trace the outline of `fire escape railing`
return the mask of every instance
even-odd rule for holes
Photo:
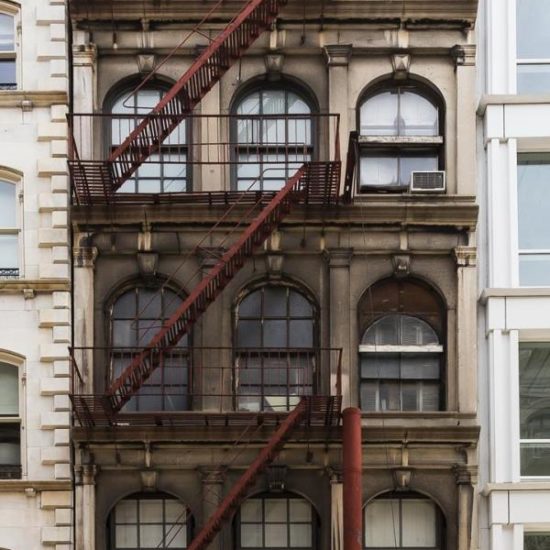
[[[105,158],[113,147],[122,140],[128,131],[138,125],[143,116],[110,114],[75,114],[69,116],[71,143],[69,154],[69,167],[76,204],[84,204],[186,202],[196,204],[226,204],[243,199],[242,192],[247,190],[274,194],[271,190],[294,174],[305,161],[339,160],[339,114],[276,115],[189,115],[172,133],[154,155],[150,155],[132,177],[116,192],[110,184],[110,170],[116,170],[117,161],[105,165]],[[217,191],[193,191],[207,188]],[[333,197],[334,193],[327,193],[325,199]],[[159,120],[165,116],[155,115]]]
[[[114,347],[76,347],[71,349],[71,398],[76,419],[81,426],[157,425],[161,422],[187,424],[186,416],[208,413],[217,414],[284,413],[294,408],[302,397],[321,397],[334,398],[334,407],[337,407],[341,398],[342,348],[258,348],[192,347],[173,348],[163,353],[155,378],[144,385],[115,419],[105,417],[103,385],[98,388],[88,372],[82,372],[82,365],[93,364],[104,368],[108,380],[116,378],[118,365],[126,365],[142,352],[142,348]]]

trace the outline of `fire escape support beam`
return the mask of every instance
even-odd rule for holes
[[[362,550],[362,450],[361,427],[361,413],[358,408],[353,407],[343,410],[343,512],[344,550]]]

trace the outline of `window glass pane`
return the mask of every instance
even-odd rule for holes
[[[248,499],[241,505],[240,514],[242,522],[262,522],[262,499]]]
[[[262,524],[247,524],[243,523],[241,526],[241,546],[245,548],[263,548],[263,528]]]
[[[18,264],[17,235],[0,235],[0,268],[17,268]]]
[[[522,442],[520,448],[520,472],[522,476],[550,476],[550,443],[534,443]]]
[[[550,439],[550,343],[520,343],[519,350],[519,381],[520,403],[520,438],[525,439]]]
[[[290,547],[297,548],[295,547],[302,548],[307,547],[307,548],[311,547],[312,543],[312,529],[310,524],[303,525],[290,525]]]
[[[288,107],[287,112],[290,114],[309,114],[311,111],[309,107],[306,102],[304,102],[297,94],[290,92],[287,95]]]
[[[137,522],[137,501],[132,499],[123,500],[116,505],[115,514],[115,519],[116,523],[133,523]]]
[[[0,180],[0,227],[5,228],[16,228],[16,187],[13,183],[5,182]]]
[[[262,345],[265,347],[288,347],[287,330],[287,322],[283,320],[278,321],[272,320],[264,321],[263,326],[263,340]]]
[[[160,100],[162,95],[165,95],[160,90],[150,89],[141,89],[135,94],[137,101],[137,112],[144,112],[153,109]]]
[[[187,546],[187,529],[186,525],[177,524],[179,525],[167,525],[165,533],[165,543],[167,548],[176,548],[180,550]]]
[[[14,28],[14,20],[13,16],[6,14],[0,14],[0,51],[15,51]]]
[[[438,111],[436,107],[427,99],[416,93],[405,91],[401,93],[400,102],[400,126],[399,135],[410,136],[436,136],[439,134]]]
[[[379,409],[378,404],[378,382],[361,382],[360,389],[361,409],[367,411],[375,411]]]
[[[238,310],[239,317],[260,317],[261,313],[261,299],[262,295],[261,291],[254,291],[243,299],[240,303]]]
[[[0,438],[0,465],[18,465],[21,463],[20,454],[20,445],[18,441],[2,441]]]
[[[519,94],[528,93],[547,93],[550,89],[550,64],[519,64],[517,67],[517,91]]]
[[[388,315],[372,324],[365,332],[362,340],[362,344],[377,345],[396,345],[400,344],[399,335],[399,325],[400,317],[397,315]]]
[[[265,513],[265,523],[276,522],[287,522],[287,499],[264,499]]]
[[[263,114],[271,115],[272,114],[283,114],[286,112],[285,99],[285,92],[282,90],[262,90],[262,110]]]
[[[418,383],[405,383],[405,382],[401,384],[401,411],[415,411],[420,410],[419,403],[419,396],[421,385]]]
[[[361,378],[382,379],[398,379],[400,376],[400,355],[396,353],[391,354],[374,353],[364,354],[361,358]]]
[[[160,548],[164,547],[164,537],[163,528],[162,524],[160,525],[140,525],[140,548]]]
[[[400,382],[380,382],[379,387],[379,410],[384,411],[391,411],[389,410],[397,411],[402,409],[401,402]]]
[[[114,347],[131,347],[136,346],[138,341],[137,324],[135,321],[129,320],[114,320],[112,323],[113,337],[112,342]]]
[[[19,416],[19,393],[18,378],[19,372],[17,367],[4,363],[0,363],[0,415],[8,415]]]
[[[398,185],[398,159],[394,157],[374,156],[362,156],[360,160],[360,186],[376,186],[374,187]]]
[[[117,550],[125,548],[130,548],[134,549],[138,547],[137,526],[135,525],[130,526],[122,525],[117,525],[115,528],[115,541]]]
[[[427,156],[403,156],[400,160],[400,184],[404,186],[409,185],[411,177],[411,172],[416,171],[434,171],[438,170],[438,159],[437,155]]]
[[[260,114],[260,96],[259,92],[254,92],[248,96],[240,102],[237,109],[237,113],[241,115],[255,115]]]
[[[401,377],[405,379],[438,379],[440,370],[439,365],[439,354],[401,354]]]
[[[287,289],[283,287],[266,286],[263,290],[264,296],[264,307],[263,309],[265,317],[284,317],[287,313]]]
[[[290,499],[289,502],[289,514],[291,522],[310,522],[312,518],[311,509],[311,505],[307,501],[303,500],[294,499]]]
[[[434,330],[424,321],[415,317],[402,315],[399,316],[400,326],[400,345],[421,345],[438,344],[438,337]]]
[[[374,136],[391,135],[398,135],[398,93],[387,91],[376,95],[367,100],[361,107],[360,115],[361,135],[370,135]]]
[[[424,382],[422,385],[421,410],[426,411],[436,411],[440,410],[440,384],[428,383]]]
[[[0,60],[0,89],[12,89],[16,87],[16,64],[14,59]]]
[[[237,333],[237,346],[242,348],[251,347],[259,347],[262,345],[261,336],[261,325],[259,321],[247,321],[241,320],[238,322]]]
[[[138,292],[137,315],[140,319],[162,319],[162,290],[152,290],[140,288]]]
[[[399,548],[401,540],[399,516],[399,501],[395,500],[385,499],[383,500],[376,500],[367,505],[365,509],[365,546],[368,548]]]
[[[301,294],[297,292],[291,290],[289,293],[289,303],[290,315],[294,317],[304,317],[313,315],[313,308],[309,301]]]
[[[546,286],[550,285],[550,253],[548,254],[521,254],[519,257],[519,275],[520,285],[525,286]]]
[[[430,548],[436,547],[436,514],[435,505],[429,501],[417,499],[402,499],[402,525],[403,547]]]
[[[548,30],[550,27],[550,0],[517,0],[517,57],[521,59],[550,58],[550,34]]]
[[[291,320],[289,323],[289,347],[294,348],[313,348],[313,323],[309,320]]]
[[[288,527],[286,523],[282,524],[264,524],[265,536],[265,547],[284,548],[288,546]]]
[[[131,319],[137,316],[137,301],[136,290],[134,289],[121,295],[116,301],[113,306],[113,317],[127,319]]]
[[[152,500],[146,499],[140,501],[140,508],[139,515],[141,523],[162,523],[163,517],[163,500],[151,499]]]
[[[524,550],[547,550],[550,546],[550,533],[525,533],[524,538]]]

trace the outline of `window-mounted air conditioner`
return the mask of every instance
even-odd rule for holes
[[[409,189],[411,193],[444,193],[446,188],[445,171],[413,171],[411,174],[410,184]]]

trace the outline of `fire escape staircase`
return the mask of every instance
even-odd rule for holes
[[[143,119],[121,144],[111,154],[107,160],[97,163],[71,162],[70,167],[74,183],[81,182],[92,185],[101,185],[114,194],[149,156],[157,152],[162,144],[208,92],[264,31],[268,29],[288,0],[250,0],[246,5],[222,32],[216,37],[186,72],[172,87],[154,108]]]
[[[296,427],[306,418],[310,405],[309,398],[302,398],[299,403],[280,424],[267,443],[244,473],[234,485],[215,511],[189,545],[187,550],[204,550],[221,530],[224,524],[236,511],[245,498],[248,491],[253,485],[257,477],[276,457],[284,445],[285,441],[292,431]]]

